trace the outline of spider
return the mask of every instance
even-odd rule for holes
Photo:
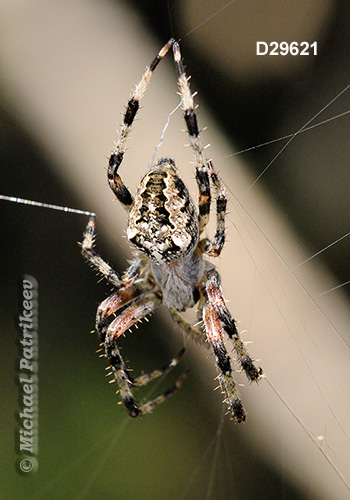
[[[193,99],[181,56],[179,44],[171,38],[147,68],[129,99],[116,146],[110,157],[107,173],[109,186],[128,214],[127,238],[135,249],[135,256],[122,278],[94,251],[95,217],[90,217],[82,243],[82,254],[97,271],[117,290],[99,305],[96,318],[96,328],[107,358],[111,372],[118,386],[121,400],[130,416],[135,417],[149,413],[177,390],[188,375],[188,371],[184,372],[173,386],[156,398],[141,405],[136,402],[133,393],[134,388],[148,383],[176,365],[184,353],[184,348],[163,368],[134,378],[125,364],[117,345],[118,338],[161,305],[167,306],[174,320],[184,331],[201,344],[208,342],[214,352],[220,385],[230,414],[235,422],[243,422],[247,417],[238,393],[230,358],[222,338],[225,332],[232,341],[239,363],[250,381],[259,381],[262,376],[262,368],[256,367],[241,339],[234,320],[225,304],[218,271],[204,256],[216,257],[220,255],[225,241],[225,216],[227,201],[221,181],[214,169],[212,161],[206,159],[199,132]],[[142,179],[134,198],[123,182],[118,172],[126,150],[126,143],[141,100],[156,68],[169,49],[172,49],[186,125],[193,157],[199,194],[197,210],[188,190],[181,178],[174,161],[170,158],[161,158]],[[216,231],[213,240],[201,237],[209,219],[212,187],[216,202]],[[197,305],[198,323],[194,326],[184,320],[180,312]],[[115,319],[109,320],[110,315],[116,315]]]

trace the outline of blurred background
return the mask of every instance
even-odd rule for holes
[[[231,311],[238,320],[252,355],[259,359],[268,377],[258,387],[246,385],[240,390],[249,416],[246,424],[237,427],[229,421],[216,386],[214,359],[204,350],[188,341],[188,353],[177,371],[137,396],[151,398],[171,385],[185,367],[191,366],[191,375],[181,390],[151,415],[136,421],[129,419],[105,377],[105,361],[94,354],[99,345],[92,331],[97,306],[111,291],[81,259],[79,247],[87,217],[1,201],[2,225],[1,264],[1,369],[3,420],[0,498],[97,499],[101,498],[182,499],[343,499],[349,496],[350,447],[349,442],[349,286],[321,295],[328,290],[349,281],[349,238],[345,238],[302,267],[297,265],[349,232],[348,198],[349,186],[348,132],[349,36],[349,5],[344,1],[271,1],[217,2],[99,1],[0,1],[0,132],[0,193],[97,212],[97,251],[121,273],[131,256],[125,237],[126,216],[107,186],[105,167],[130,91],[160,48],[172,35],[179,40],[193,91],[198,91],[199,119],[205,142],[212,143],[208,152],[225,183],[229,197],[228,240],[224,254],[217,262]],[[22,274],[32,274],[39,283],[39,468],[37,475],[24,478],[15,471],[16,414],[21,407],[18,385],[20,295]],[[178,103],[175,71],[170,56],[158,67],[133,129],[121,173],[134,193],[157,144],[168,116]],[[162,366],[186,341],[162,310],[120,342],[123,353],[136,374]],[[174,157],[195,197],[196,188],[181,117],[180,110],[172,116],[160,154]],[[318,42],[318,56],[256,56],[257,41]],[[344,115],[300,135],[237,155],[235,153],[296,132],[327,106],[310,125]]]

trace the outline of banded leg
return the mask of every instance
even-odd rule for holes
[[[214,309],[211,304],[207,304],[204,308],[203,313],[203,317],[206,327],[206,332],[209,342],[212,344],[217,366],[220,371],[219,376],[218,376],[222,390],[225,396],[225,401],[228,407],[228,411],[232,413],[234,420],[239,423],[245,421],[246,417],[245,411],[241,402],[232,373],[230,358],[223,341],[222,328],[219,320]]]
[[[91,265],[93,267],[114,286],[118,289],[122,287],[128,287],[139,277],[142,269],[147,259],[142,256],[138,256],[137,255],[121,279],[110,265],[103,260],[94,250],[95,236],[95,217],[91,217],[88,223],[83,236],[83,241],[81,244],[81,253]],[[138,283],[138,286],[142,288],[142,284]]]
[[[161,403],[178,389],[187,376],[187,371],[182,375],[174,385],[163,394],[151,401],[147,402],[140,406],[137,404],[132,392],[132,386],[141,386],[158,377],[177,364],[185,350],[180,351],[177,356],[161,369],[155,371],[150,374],[143,375],[133,380],[128,371],[115,341],[135,324],[154,310],[160,305],[161,299],[154,294],[148,293],[141,296],[128,307],[119,314],[110,324],[105,335],[105,353],[116,382],[117,382],[122,401],[128,412],[129,416],[134,417],[150,412],[153,408]],[[105,301],[108,313],[109,313],[108,302]]]
[[[95,235],[95,217],[90,217],[90,218],[83,236],[83,241],[81,244],[81,250],[82,254],[99,273],[103,276],[113,285],[117,288],[122,287],[122,282],[116,272],[112,269],[110,265],[105,262],[93,249],[94,245]]]
[[[146,414],[151,412],[157,406],[165,401],[169,397],[180,388],[182,384],[187,378],[189,374],[189,370],[185,370],[183,373],[173,385],[161,395],[157,397],[152,400],[145,403],[139,408],[141,415]]]
[[[189,84],[189,80],[185,72],[178,43],[174,41],[173,46],[174,60],[178,75],[178,83],[182,100],[183,109],[193,157],[196,170],[196,178],[199,191],[199,228],[201,233],[208,223],[209,219],[211,198],[210,187],[210,180],[214,187],[216,202],[216,233],[213,242],[207,240],[203,240],[203,251],[212,256],[219,256],[225,241],[225,219],[227,199],[221,182],[214,169],[212,162],[206,158],[200,135],[194,103]]]
[[[127,139],[133,122],[139,107],[139,103],[145,92],[150,82],[153,73],[161,60],[166,54],[173,43],[171,38],[164,47],[159,52],[149,67],[146,67],[145,71],[140,81],[136,86],[129,99],[124,117],[123,123],[119,132],[118,140],[115,148],[110,156],[107,174],[109,185],[112,190],[119,201],[123,204],[128,212],[133,202],[133,198],[130,192],[123,182],[118,173],[118,170],[125,154]]]
[[[208,167],[211,179],[215,189],[216,205],[216,230],[213,241],[207,241],[205,248],[205,252],[211,256],[215,257],[220,255],[225,242],[225,220],[226,214],[227,200],[223,186],[219,177],[215,171],[211,160],[208,160]]]
[[[129,285],[131,286],[122,287],[115,293],[105,299],[99,306],[97,310],[96,319],[96,330],[102,343],[104,342],[108,329],[108,320],[109,316],[115,313],[123,307],[133,301],[139,298],[142,292],[142,289],[134,284]]]
[[[150,401],[147,401],[139,407],[140,413],[145,414],[150,413],[157,406],[165,401],[169,397],[178,389],[179,389],[188,376],[190,370],[185,370],[176,382],[162,394]],[[185,348],[182,348],[176,356],[168,363],[160,369],[155,370],[149,374],[144,374],[138,377],[134,381],[134,386],[143,386],[147,384],[154,379],[158,378],[169,370],[177,365],[185,352]]]
[[[157,379],[169,370],[177,365],[187,350],[183,347],[172,360],[161,368],[157,369],[152,372],[148,374],[143,374],[137,377],[133,382],[134,385],[138,387],[146,385],[151,381]]]
[[[258,382],[263,377],[263,372],[260,367],[256,367],[245,346],[241,339],[234,320],[225,303],[220,283],[220,278],[218,273],[215,269],[209,271],[207,274],[207,279],[206,288],[209,302],[213,308],[224,330],[233,341],[235,350],[242,368],[245,372],[249,380]]]

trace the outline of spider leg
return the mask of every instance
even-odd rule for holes
[[[195,325],[193,325],[186,321],[178,311],[173,308],[170,312],[174,320],[186,334],[190,336],[194,341],[198,343],[203,344],[207,347],[210,345],[206,342],[207,338],[202,328],[199,323]]]
[[[205,239],[200,243],[204,252],[214,257],[220,255],[225,241],[225,219],[227,200],[221,181],[215,171],[211,160],[207,160],[205,154],[200,136],[193,98],[190,90],[189,79],[186,75],[181,57],[180,49],[178,43],[174,41],[173,46],[174,60],[178,75],[178,83],[184,112],[184,116],[186,124],[196,171],[196,178],[199,191],[199,227],[200,233],[204,230],[209,220],[211,198],[210,185],[210,180],[214,187],[216,202],[216,231],[213,241]]]
[[[185,370],[176,382],[166,391],[161,395],[152,400],[145,403],[139,408],[141,414],[149,413],[157,406],[162,403],[176,391],[179,389],[188,376],[190,370]]]
[[[154,370],[154,371],[148,374],[143,374],[134,379],[133,384],[138,387],[146,385],[151,381],[157,379],[169,370],[177,365],[187,349],[182,348],[177,354],[174,358],[172,358],[170,362],[163,366],[162,368]]]
[[[96,317],[96,329],[99,335],[100,341],[104,343],[108,328],[108,317],[116,312],[129,303],[139,298],[141,294],[147,290],[147,288],[143,282],[142,287],[133,283],[127,286],[123,286],[115,293],[105,299],[98,307]]]
[[[89,220],[83,237],[83,241],[81,244],[81,250],[82,254],[99,273],[103,276],[113,285],[117,288],[122,287],[122,282],[116,272],[112,269],[110,265],[105,262],[93,249],[95,236],[95,218],[93,215]]]
[[[263,372],[260,367],[256,367],[245,346],[241,339],[235,322],[225,303],[220,283],[220,277],[218,273],[214,268],[207,273],[207,279],[206,288],[209,302],[214,310],[223,328],[231,339],[233,340],[235,350],[242,368],[245,372],[249,380],[258,382],[263,377]]]
[[[118,170],[123,159],[126,149],[126,142],[131,129],[132,124],[139,108],[139,103],[145,92],[148,86],[154,71],[163,57],[164,57],[173,43],[171,38],[154,59],[149,67],[146,67],[145,71],[140,81],[132,92],[124,116],[123,123],[121,127],[116,145],[110,157],[107,174],[109,185],[117,198],[124,206],[128,212],[133,202],[133,198],[130,192],[123,182],[118,173]]]
[[[178,389],[187,376],[187,371],[182,375],[175,384],[171,387],[163,394],[151,401],[147,402],[140,406],[137,404],[132,391],[133,385],[141,386],[158,377],[177,364],[185,351],[182,350],[166,365],[161,369],[139,377],[133,380],[128,371],[115,341],[135,324],[150,313],[154,311],[161,303],[161,298],[153,293],[145,293],[135,300],[112,321],[105,332],[105,353],[113,374],[118,386],[122,401],[128,412],[129,416],[134,417],[150,412],[153,408],[161,403]],[[104,301],[106,307],[105,318],[110,314],[110,303],[108,300]],[[116,297],[112,296],[110,301],[114,301],[114,307],[116,307]],[[101,307],[101,313],[100,320],[103,315]]]
[[[221,182],[220,178],[215,171],[212,161],[208,160],[207,164],[210,175],[211,180],[214,186],[216,202],[216,229],[213,241],[207,239],[202,241],[205,242],[204,249],[205,253],[211,256],[215,257],[219,256],[223,248],[225,241],[225,220],[226,214],[227,200],[224,189]]]
[[[231,412],[236,423],[245,421],[246,417],[245,411],[241,402],[232,373],[231,363],[230,358],[223,341],[222,329],[220,321],[212,305],[209,303],[204,307],[203,316],[206,328],[206,332],[209,342],[212,344],[217,366],[220,370],[219,379],[222,390],[225,395],[225,401],[228,407],[229,412]]]
[[[81,244],[81,253],[94,268],[115,287],[118,289],[122,287],[127,287],[136,280],[139,276],[142,268],[145,267],[145,262],[148,260],[142,256],[136,256],[127,270],[124,276],[120,278],[110,265],[103,260],[93,249],[95,240],[95,216],[91,216],[89,220],[83,236],[83,241]],[[147,283],[146,279],[141,279],[141,282]]]

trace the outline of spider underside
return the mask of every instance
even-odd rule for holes
[[[220,276],[214,265],[203,257],[207,255],[215,258],[220,255],[225,241],[225,218],[227,199],[221,182],[215,171],[211,160],[206,159],[199,132],[193,99],[182,61],[178,43],[171,39],[161,50],[146,70],[129,99],[116,146],[111,155],[107,171],[109,186],[128,213],[127,237],[135,249],[135,257],[130,266],[121,278],[94,250],[95,218],[91,217],[87,226],[82,244],[82,254],[117,290],[98,306],[96,321],[96,328],[123,402],[131,418],[148,413],[180,387],[187,375],[187,371],[163,394],[152,400],[139,405],[133,395],[134,387],[141,386],[158,377],[177,364],[184,353],[184,348],[164,367],[133,379],[125,364],[116,343],[118,338],[139,321],[151,313],[162,304],[170,310],[173,318],[187,334],[200,343],[208,341],[213,350],[219,373],[218,377],[229,413],[236,422],[244,422],[246,415],[237,390],[230,358],[223,340],[224,332],[231,339],[239,362],[249,381],[259,381],[262,376],[262,368],[256,367],[239,335],[236,324],[225,303],[220,283]],[[134,198],[118,174],[126,148],[126,141],[143,95],[157,66],[171,47],[173,52],[184,116],[194,162],[199,193],[197,210],[188,190],[181,178],[174,161],[170,158],[161,158],[143,178]],[[212,241],[201,236],[209,220],[211,197],[212,188],[216,202],[216,231]],[[185,321],[180,312],[194,306],[198,308],[198,323],[194,326]],[[112,321],[108,318],[116,313],[116,317]]]

